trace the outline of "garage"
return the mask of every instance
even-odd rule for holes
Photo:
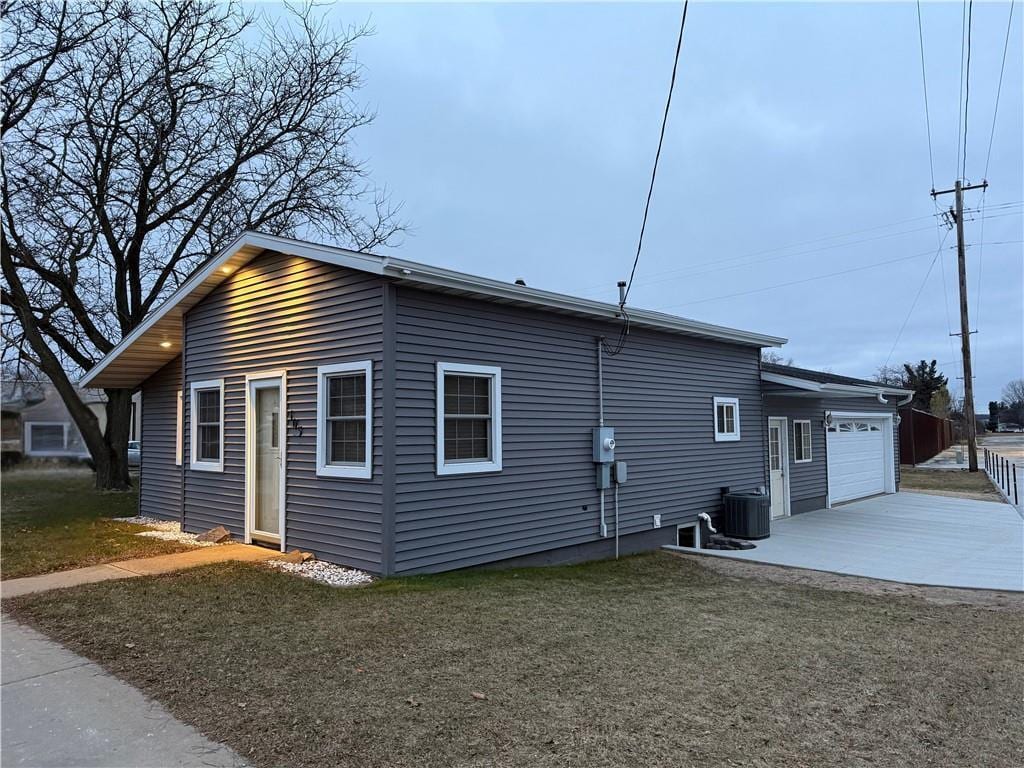
[[[892,420],[887,417],[860,415],[847,415],[832,413],[827,427],[826,442],[829,500],[832,504],[893,491],[891,479],[892,471]]]

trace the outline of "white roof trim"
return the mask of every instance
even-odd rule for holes
[[[812,396],[806,393],[816,393],[820,395],[853,396],[877,397],[879,395],[913,395],[914,391],[884,386],[855,385],[821,382],[769,372],[761,372],[761,381],[787,386],[801,391],[800,396]]]
[[[124,386],[102,383],[137,378],[130,371],[112,374],[109,366],[142,340],[153,342],[156,338],[147,338],[147,334],[160,333],[158,325],[163,324],[163,335],[176,328],[180,336],[180,318],[232,273],[263,251],[269,250],[345,267],[376,275],[385,275],[407,284],[469,295],[489,300],[593,317],[614,322],[619,318],[617,305],[580,298],[470,275],[401,259],[392,258],[254,232],[245,232],[195,272],[90,370],[81,379],[81,386]],[[649,310],[629,309],[632,325],[723,341],[762,347],[781,347],[788,339],[703,323]],[[179,337],[178,348],[165,352],[148,352],[150,362],[140,361],[137,366],[153,366],[153,372],[181,353]],[[230,270],[220,274],[226,265]]]

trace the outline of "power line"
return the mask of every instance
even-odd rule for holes
[[[989,143],[986,158],[984,178],[987,179],[992,149],[1001,90],[1012,24],[1014,5],[1014,0],[1011,0],[1003,53],[999,79],[998,81],[996,97]]]
[[[922,257],[923,256],[932,255],[933,251],[929,250],[911,255],[883,261],[839,271],[772,285],[725,295],[706,298],[658,308],[658,312],[682,306],[686,306],[753,294],[790,286],[843,275]]]
[[[929,267],[901,326],[884,364],[883,367],[888,366],[890,360],[899,342],[920,297],[934,267],[937,260],[939,260],[946,240],[949,234],[949,229],[940,243]]]
[[[740,268],[781,259],[818,254],[823,252],[907,235],[930,230],[932,226],[926,226],[871,237],[825,245],[819,248],[784,253],[766,258],[755,258],[763,255],[793,248],[805,243],[813,243],[845,236],[839,235],[807,241],[787,246],[764,250],[721,259],[699,262],[687,267],[651,273],[643,280],[636,281],[636,285],[645,285],[656,284],[678,279],[697,277],[721,271]],[[606,284],[602,283],[575,290],[579,294],[585,294],[597,289],[604,289]],[[1020,216],[1020,212],[1012,213],[997,213],[986,218],[1000,218],[1006,216]],[[940,213],[906,220],[913,221],[941,216]],[[941,238],[940,223],[936,219],[937,242]],[[858,231],[865,232],[885,228],[892,225],[885,225]]]
[[[933,154],[932,143],[926,74],[921,5],[920,0],[917,0],[917,16],[919,31],[919,41],[923,87],[924,101],[930,170],[932,189],[935,190],[935,184]]]
[[[624,305],[628,297],[641,253],[643,240],[655,183],[661,153],[676,79],[688,7],[689,0],[684,0],[683,8],[671,76],[655,158],[640,231],[636,253],[628,281],[620,304]]]
[[[960,88],[958,96],[958,133],[956,145],[957,156],[956,159],[957,163],[956,172],[957,179],[961,177],[960,167],[961,153],[963,110],[962,112],[964,81],[964,61],[966,29],[967,4],[968,0],[964,0],[962,14],[961,46],[960,67]]]
[[[983,178],[987,181],[990,164],[998,113],[999,104],[1012,25],[1014,6],[1014,0],[1011,0],[1005,37],[993,114],[984,170]],[[982,219],[980,237],[980,246],[978,255],[975,321],[976,327],[980,327],[980,316],[982,289],[984,254],[984,216],[987,191],[987,187],[983,190],[981,203]]]
[[[964,99],[963,110],[964,108],[963,125],[963,169],[960,177],[966,176],[966,167],[968,143],[968,127],[970,83],[971,44],[972,36],[973,6],[973,0],[970,0],[968,8],[967,38],[966,59],[966,69]]]

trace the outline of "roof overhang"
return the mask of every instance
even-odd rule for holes
[[[510,305],[615,322],[622,320],[618,306],[461,273],[406,260],[381,256],[253,232],[246,232],[197,270],[135,329],[81,378],[82,387],[134,388],[181,353],[183,316],[236,271],[265,250],[307,258],[389,278],[398,283],[427,290]],[[709,324],[648,310],[629,309],[631,326],[755,347],[780,347],[787,339]]]
[[[768,393],[773,396],[815,398],[852,398],[869,397],[877,399],[880,403],[889,404],[884,398],[891,396],[903,398],[898,404],[903,404],[913,397],[915,391],[883,386],[867,386],[820,382],[769,372],[761,372],[761,378],[763,382],[790,388],[786,390],[773,390]]]

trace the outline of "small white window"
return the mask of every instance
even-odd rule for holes
[[[177,390],[176,417],[176,430],[175,453],[175,466],[181,466],[183,459],[183,390]]]
[[[794,434],[794,459],[795,463],[806,463],[812,461],[811,422],[808,420],[795,420],[793,424]]]
[[[224,409],[223,405],[224,384],[223,379],[195,382],[191,383],[190,414],[190,468],[194,470],[222,472],[224,465],[223,449],[224,423]]]
[[[317,475],[324,476],[363,479],[372,478],[372,361],[359,361],[318,367],[317,430]]]
[[[496,367],[439,362],[437,366],[437,425],[436,470],[438,475],[449,475],[500,471],[502,466],[501,423],[501,370]]]
[[[738,398],[724,397],[714,397],[715,441],[736,441],[740,440],[739,402]]]

